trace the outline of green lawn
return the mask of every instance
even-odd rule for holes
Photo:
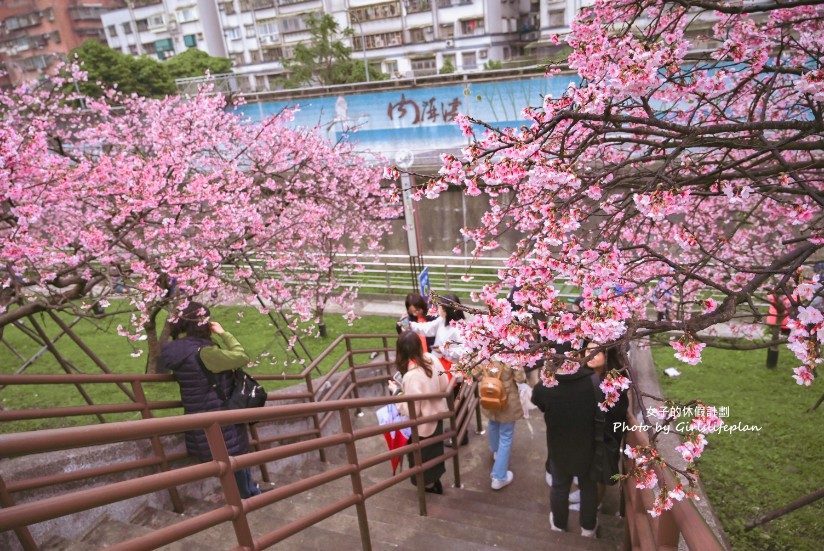
[[[653,348],[653,355],[665,395],[670,398],[684,400],[700,398],[709,404],[729,407],[728,424],[741,424],[761,426],[759,431],[719,434],[710,437],[708,446],[698,463],[705,489],[736,550],[769,550],[816,551],[824,548],[824,501],[821,500],[748,532],[743,527],[750,521],[824,486],[824,432],[820,429],[824,406],[814,413],[806,412],[824,391],[821,381],[816,381],[812,387],[800,387],[791,377],[791,368],[798,365],[793,354],[785,348],[781,348],[779,368],[772,370],[765,368],[766,351],[730,351],[705,349],[702,364],[694,367],[679,362],[673,358],[671,348]],[[677,378],[669,378],[661,372],[671,365],[683,373]]]
[[[226,330],[234,334],[258,364],[250,370],[254,374],[300,373],[309,362],[301,352],[304,364],[287,353],[284,339],[276,335],[274,326],[270,319],[252,308],[223,307],[214,309],[213,319],[220,321]],[[117,324],[128,324],[128,314],[120,314],[100,319],[83,320],[74,327],[75,331],[115,374],[141,374],[145,372],[146,354],[133,358],[134,349],[145,349],[145,340],[132,343],[116,334]],[[5,409],[28,409],[59,406],[80,406],[86,403],[73,385],[31,385],[0,389],[0,404]],[[340,315],[326,315],[328,336],[323,339],[312,334],[301,338],[312,357],[316,357],[332,343],[337,336],[346,333],[373,334],[394,333],[394,319],[380,316],[368,316],[355,321],[351,328]],[[0,432],[10,432],[95,423],[94,417],[62,417],[57,419],[24,421],[4,423]],[[86,375],[103,373],[74,342],[64,335],[57,343],[59,353]],[[41,347],[15,327],[6,327],[2,338],[26,359],[32,357]],[[121,403],[128,399],[114,384],[83,385],[95,404]],[[176,383],[149,383],[144,385],[149,400],[179,400],[179,394]],[[47,352],[24,371],[27,375],[64,373],[54,356]],[[14,374],[24,362],[5,344],[0,344],[0,374]],[[37,316],[37,320],[52,337],[59,332],[57,325],[45,316]],[[346,350],[342,343],[334,354],[319,366],[325,373]],[[357,340],[356,348],[372,348],[381,346],[381,339]],[[138,413],[105,415],[108,421],[135,419],[140,417]],[[266,381],[265,386],[270,391],[296,383],[280,381]],[[360,355],[355,362],[362,363],[368,361],[368,355]],[[169,409],[158,415],[178,414],[179,410]],[[67,323],[71,323],[72,316],[62,316]]]

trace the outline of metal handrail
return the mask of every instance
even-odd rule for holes
[[[417,418],[414,405],[416,401],[444,397],[452,404],[452,387],[444,393],[393,397],[361,398],[206,413],[4,435],[0,435],[0,456],[17,456],[150,438],[197,429],[205,430],[213,461],[144,476],[134,479],[21,504],[4,505],[0,512],[0,530],[16,530],[26,551],[38,549],[31,537],[26,538],[28,525],[173,487],[177,485],[216,477],[221,480],[226,506],[117,545],[113,549],[154,549],[229,520],[233,522],[239,549],[263,549],[352,505],[356,505],[364,550],[371,548],[364,500],[411,476],[417,477],[421,514],[427,514],[422,473],[430,465],[451,459],[458,473],[458,447],[449,449],[435,460],[421,464],[420,449],[442,439],[458,437],[453,411]],[[229,456],[220,427],[224,425],[251,423],[317,415],[334,411],[340,416],[342,432],[234,457]],[[248,499],[240,499],[232,471],[340,444],[347,446],[347,464],[337,468]],[[281,499],[345,476],[352,477],[353,492],[334,503],[256,538],[252,537],[246,515]],[[407,401],[411,418],[404,422],[354,430],[351,423],[352,413],[365,408]],[[355,442],[392,429],[412,428],[413,438],[407,447],[368,458],[358,459]],[[364,487],[359,474],[365,469],[406,453],[414,453],[417,465],[369,487]],[[422,423],[451,419],[451,428],[439,437],[420,442],[417,430]],[[0,479],[0,490],[8,490]]]
[[[679,549],[679,536],[683,537],[688,549],[699,551],[724,551],[725,549],[691,500],[675,501],[672,509],[664,511],[659,517],[652,518],[647,511],[652,508],[654,497],[654,490],[637,488],[632,478],[622,481],[625,518],[625,550],[655,551],[661,549]],[[631,431],[626,434],[626,443],[633,447],[648,447],[650,442],[647,434],[642,431]],[[678,483],[669,471],[658,466],[653,467],[660,484],[673,488]],[[624,472],[629,472],[634,466],[633,460],[622,455]],[[627,413],[627,421],[630,426],[639,426],[638,419],[631,413]]]
[[[253,411],[247,410],[240,412],[218,412],[198,415],[243,415],[246,422],[250,422],[252,453],[238,457],[221,456],[222,450],[213,451],[213,456],[230,465],[233,470],[258,464],[265,482],[269,480],[265,463],[293,450],[295,455],[306,450],[318,451],[321,460],[325,460],[324,449],[329,445],[328,437],[322,437],[321,430],[330,417],[340,410],[326,404],[334,403],[325,399],[335,393],[334,389],[325,392],[320,402],[311,402],[315,399],[311,375],[322,360],[332,354],[340,342],[346,342],[347,351],[323,379],[327,380],[347,361],[349,365],[339,380],[350,384],[341,393],[342,397],[352,396],[360,384],[388,381],[390,374],[389,339],[394,339],[397,335],[344,335],[335,340],[319,357],[304,369],[297,377],[306,377],[308,392],[277,395],[273,397],[287,399],[308,399],[309,403],[284,406],[272,406]],[[18,509],[12,497],[13,493],[128,471],[147,466],[158,466],[161,472],[154,476],[171,474],[170,463],[184,458],[186,453],[166,454],[159,440],[159,435],[180,432],[167,429],[179,420],[194,421],[197,416],[189,415],[184,417],[152,418],[152,406],[179,406],[181,402],[148,402],[142,390],[142,382],[166,382],[175,380],[170,375],[85,375],[69,376],[60,375],[56,376],[17,376],[10,380],[0,380],[9,384],[28,384],[73,383],[79,381],[97,383],[130,382],[134,391],[134,398],[138,403],[145,420],[100,425],[92,427],[40,431],[0,436],[0,456],[17,455],[34,452],[21,445],[24,440],[31,446],[40,441],[39,452],[53,451],[93,444],[85,438],[77,438],[78,434],[104,434],[108,430],[114,430],[120,440],[136,439],[142,437],[129,431],[122,431],[122,427],[131,423],[150,423],[154,431],[149,437],[153,446],[154,457],[56,475],[16,481],[6,484],[0,475],[0,503],[6,510],[23,511],[24,518],[31,518],[25,509]],[[417,424],[433,420],[429,418],[410,421],[406,424],[355,431],[355,440],[409,425],[413,430],[413,442],[406,448],[381,454],[361,463],[361,470],[410,452],[417,456],[417,467],[359,492],[364,498],[372,496],[406,478],[413,476],[419,477],[419,497],[421,514],[426,514],[421,473],[434,462],[420,466],[420,444],[417,438]],[[451,390],[445,395],[450,401],[450,409],[459,408],[454,414],[444,414],[436,419],[449,418],[451,429],[435,439],[427,439],[425,446],[450,438],[459,438],[466,432],[470,416],[467,408],[476,408],[476,418],[480,419],[477,401],[467,400],[462,397],[475,395],[473,382],[463,387],[458,403],[453,404]],[[265,439],[260,438],[256,430],[258,421],[269,419],[257,419],[262,414],[272,414],[273,410],[280,413],[273,418],[309,417],[315,420],[315,428],[311,430],[276,435]],[[224,513],[214,511],[207,515],[203,515],[177,524],[178,528],[171,531],[156,531],[145,542],[166,541],[171,533],[178,539],[227,520]],[[173,476],[168,478],[160,477],[159,489],[168,489],[176,511],[182,512],[183,506],[172,481],[180,484],[183,478]],[[17,525],[13,528],[25,550],[38,549],[27,528],[28,524]],[[352,349],[352,339],[382,338],[382,348]],[[365,402],[361,399],[343,401],[358,413],[367,404],[380,404],[404,400],[384,398]],[[383,352],[384,360],[356,366],[353,359],[356,354]],[[460,471],[456,450],[450,450],[433,463],[452,458],[456,484],[460,486]],[[263,538],[260,542],[278,541],[300,529],[297,524]],[[357,378],[357,372],[362,369],[386,367],[386,375]],[[312,440],[265,449],[265,445],[273,442],[308,437]],[[80,501],[70,500],[66,502],[58,501],[51,504],[62,510],[70,503],[85,503],[93,494],[82,494]],[[54,408],[43,410],[50,416],[54,416],[56,411],[81,414],[84,407],[76,408]],[[231,501],[227,485],[232,486],[235,482],[223,480],[226,469],[221,469],[220,474],[227,501]],[[115,494],[122,495],[135,491],[137,486],[115,486]],[[248,529],[241,526],[238,533],[238,541],[249,542]],[[260,380],[284,380],[284,375],[260,375]],[[7,417],[21,416],[31,418],[31,412],[40,410],[30,410],[26,412],[13,413]],[[215,422],[206,429],[207,435],[220,425]],[[348,417],[341,419],[341,427],[347,426]],[[368,548],[368,526],[367,533],[363,548]],[[232,423],[218,416],[219,423]],[[85,408],[104,408],[109,406],[85,406]],[[410,403],[425,396],[409,398]],[[27,434],[38,436],[32,441]],[[46,441],[50,442],[45,448],[41,443]],[[343,508],[356,504],[347,502]],[[319,520],[311,519],[310,526]],[[190,430],[183,424],[181,430]],[[216,440],[218,436],[213,435],[209,438]],[[179,473],[181,469],[174,469],[174,473]],[[119,404],[121,408],[130,404]],[[325,421],[319,421],[322,414]],[[172,425],[162,424],[171,421]],[[55,438],[56,433],[62,437]]]

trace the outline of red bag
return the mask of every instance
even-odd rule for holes
[[[442,357],[438,359],[442,365],[443,369],[446,373],[448,378],[448,382],[452,380],[453,375],[451,371],[452,362],[449,361]]]

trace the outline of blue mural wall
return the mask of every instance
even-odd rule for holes
[[[453,121],[457,114],[464,113],[497,126],[522,126],[520,113],[524,106],[539,106],[547,93],[559,98],[571,82],[577,82],[577,75],[560,75],[549,78],[542,77],[427,88],[415,88],[289,101],[269,102],[246,105],[239,109],[243,115],[258,120],[292,106],[298,105],[300,110],[295,116],[292,126],[320,126],[332,141],[343,138],[356,141],[360,150],[377,152],[389,156],[399,151],[419,152],[452,149],[466,145],[467,140]]]

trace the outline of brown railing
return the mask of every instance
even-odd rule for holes
[[[395,426],[374,427],[353,431],[348,413],[360,414],[363,408],[404,400],[388,398],[358,399],[358,385],[385,382],[391,373],[388,340],[395,335],[344,335],[335,340],[325,352],[297,375],[259,375],[260,380],[304,379],[307,392],[269,394],[269,400],[307,400],[311,403],[275,406],[238,412],[223,412],[158,419],[153,417],[154,411],[181,406],[179,401],[151,402],[146,399],[142,384],[146,382],[171,382],[173,378],[164,375],[32,376],[0,377],[0,384],[51,384],[130,383],[135,402],[128,403],[0,412],[0,420],[14,420],[77,415],[116,413],[139,411],[145,420],[0,436],[0,457],[40,453],[90,445],[101,445],[147,437],[152,446],[152,456],[120,463],[55,475],[5,482],[0,475],[0,530],[13,529],[26,551],[39,548],[26,527],[30,524],[159,490],[168,490],[175,511],[182,512],[184,507],[175,486],[212,476],[220,478],[227,504],[225,508],[183,522],[168,530],[136,543],[130,549],[153,549],[161,539],[174,536],[174,541],[224,521],[239,498],[231,475],[231,471],[255,465],[259,466],[264,481],[270,481],[265,462],[317,450],[323,462],[327,446],[342,444],[347,446],[348,465],[307,480],[300,481],[245,501],[246,513],[346,474],[353,477],[353,495],[343,502],[331,505],[315,515],[296,521],[260,538],[254,549],[264,548],[353,504],[411,476],[419,476],[420,468],[408,471],[365,490],[356,486],[355,473],[410,451],[419,455],[417,425],[432,419],[414,419],[398,427],[412,426],[413,443],[402,451],[389,452],[358,462],[353,446],[354,441],[394,430]],[[19,505],[15,504],[14,494],[130,471],[153,466],[159,473],[135,479],[141,483],[119,482],[97,490],[88,490]],[[186,457],[185,452],[165,453],[159,436],[192,429],[205,428],[215,461],[205,464],[174,469],[169,465]],[[439,439],[462,438],[468,429],[472,409],[480,432],[481,422],[475,384],[462,385],[456,401],[449,397],[454,415],[446,414],[437,418],[450,418],[450,428]],[[250,425],[252,453],[229,459],[222,439],[216,444],[220,424],[237,423],[238,416]],[[266,423],[301,418],[313,419],[313,429],[300,432],[278,433],[266,438],[260,436],[258,428]],[[312,372],[344,342],[347,349],[328,372],[317,380],[311,378]],[[455,484],[460,486],[460,471],[456,450],[450,450],[437,460],[427,463],[423,468],[452,457]],[[322,436],[323,429],[337,413],[344,435]],[[248,524],[231,515],[241,547],[248,541]],[[354,340],[378,337],[383,340],[383,348],[353,348]],[[366,364],[355,364],[355,355],[383,353],[383,359]],[[384,368],[385,374],[357,377],[362,369]],[[271,443],[311,438],[269,449]],[[422,514],[426,514],[422,488],[419,492]],[[363,548],[369,548],[368,525]],[[329,401],[333,395],[343,399]]]
[[[665,511],[658,517],[652,517],[647,511],[653,508],[654,490],[636,488],[635,479],[631,478],[622,482],[623,505],[625,517],[624,549],[646,551],[676,551],[679,547],[679,536],[683,536],[688,549],[698,551],[721,551],[725,549],[699,512],[692,500],[675,501],[672,509]],[[644,431],[628,431],[626,435],[626,443],[633,447],[642,446],[649,446],[649,438]],[[666,469],[654,467],[660,484],[673,488],[676,483],[672,474]],[[622,455],[624,465],[624,472],[630,472],[634,461]],[[629,426],[639,426],[639,421],[630,413],[627,417]]]
[[[445,394],[353,399],[218,412],[14,434],[0,436],[0,457],[21,456],[91,446],[104,446],[126,441],[154,438],[200,428],[206,432],[213,460],[111,484],[40,499],[17,505],[10,498],[11,485],[0,484],[0,493],[4,507],[0,512],[0,531],[14,530],[26,551],[39,549],[27,529],[29,525],[209,478],[219,478],[225,505],[140,537],[114,545],[112,549],[151,549],[168,544],[227,521],[232,522],[239,549],[264,549],[353,505],[356,509],[364,549],[371,549],[369,530],[364,503],[366,499],[407,478],[416,476],[421,515],[427,514],[422,474],[423,469],[452,458],[456,484],[460,484],[458,448],[447,448],[443,455],[421,465],[420,448],[448,438],[456,438],[462,433],[452,412],[416,418],[414,401],[444,396],[452,403],[452,388]],[[342,432],[234,457],[228,455],[220,426],[230,424],[272,421],[321,414],[338,415]],[[263,494],[241,500],[232,471],[327,448],[336,445],[345,445],[347,462],[312,477],[290,483]],[[265,506],[346,476],[351,478],[352,492],[335,502],[326,504],[321,509],[253,538],[246,515]],[[365,408],[405,401],[410,405],[411,419],[402,423],[353,429],[352,415]],[[412,440],[406,447],[363,458],[359,457],[355,444],[359,440],[406,427],[412,428]],[[408,453],[414,453],[417,465],[366,487],[360,475],[362,471]],[[420,442],[417,427],[423,423],[449,419],[451,427],[440,436]],[[110,472],[132,469],[136,466],[134,461],[110,466]],[[46,481],[52,483],[65,480],[63,475]],[[471,385],[461,395],[472,394]],[[473,401],[463,400],[465,409]]]
[[[5,422],[39,419],[56,419],[84,416],[94,416],[102,423],[106,422],[104,415],[140,412],[142,420],[154,418],[157,412],[182,407],[180,400],[149,401],[146,396],[144,385],[148,383],[164,383],[176,386],[173,375],[118,375],[112,374],[90,375],[73,374],[69,375],[0,375],[0,388],[22,385],[75,385],[88,405],[24,409],[0,410],[0,421]],[[358,385],[388,379],[391,369],[389,341],[396,339],[396,335],[366,335],[344,334],[335,339],[322,353],[299,373],[289,374],[254,374],[259,381],[285,381],[304,382],[306,389],[302,392],[269,392],[268,399],[272,401],[322,401],[334,396],[344,399],[358,396]],[[280,432],[264,438],[256,423],[249,426],[251,436],[250,443],[252,449],[258,451],[272,444],[288,440],[319,437],[331,414],[312,413],[313,429],[296,432]],[[185,453],[168,454],[155,435],[151,440],[152,456],[133,462],[133,467],[153,467],[164,472],[170,470],[170,463],[185,458]],[[127,384],[131,389],[131,393],[123,392],[130,401],[95,405],[83,385],[115,385],[124,391]],[[11,493],[39,488],[52,482],[34,479],[10,484],[6,490]],[[104,474],[107,470],[101,467],[86,476],[82,470],[66,474],[61,482],[66,483]],[[336,354],[341,355],[330,369],[317,380],[312,379],[313,374],[319,374],[321,363]],[[183,503],[176,488],[172,487],[169,491],[174,510],[183,513]],[[381,339],[382,347],[356,348],[353,344],[367,339]],[[359,370],[385,368],[385,375],[357,378]],[[366,364],[356,364],[355,357],[369,354],[383,356]],[[271,478],[265,464],[260,465],[262,481],[270,482]],[[0,487],[0,506],[9,506],[3,496],[7,492]],[[318,451],[321,461],[325,461],[325,450],[322,446]],[[336,375],[341,375],[333,385],[331,381]],[[343,342],[345,353],[339,350]]]

